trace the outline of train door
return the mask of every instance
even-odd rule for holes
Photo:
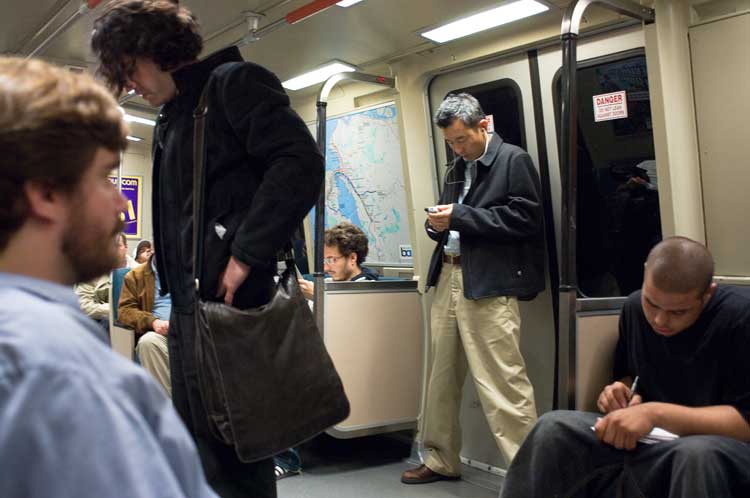
[[[617,317],[625,296],[642,286],[643,264],[650,248],[661,239],[658,176],[655,158],[643,30],[638,26],[583,39],[578,48],[578,90],[577,279],[580,291],[577,307],[577,327],[572,354],[566,349],[571,342],[568,337],[560,337],[560,376],[574,381],[566,387],[575,389],[576,408],[590,408],[601,387],[583,372],[591,372],[594,363],[600,377],[611,375],[611,352],[598,349],[603,340],[602,322],[610,329],[617,326]],[[540,51],[539,59],[542,100],[555,210],[556,233],[560,233],[559,137],[561,52],[558,46]]]
[[[465,91],[471,93],[479,100],[486,114],[491,115],[495,131],[507,141],[527,149],[538,168],[539,162],[539,151],[537,147],[529,61],[525,54],[438,76],[432,81],[429,90],[431,118],[447,93]],[[538,295],[533,301],[520,303],[521,317],[521,345],[530,379],[534,387],[537,407],[540,413],[550,410],[552,405],[554,368],[554,330],[550,288],[548,281],[546,290]],[[470,376],[466,377],[461,416],[463,431],[463,443],[462,458],[483,468],[507,468],[507,462],[503,462],[487,426],[484,415]],[[441,181],[437,188],[442,189],[442,180],[452,159],[452,152],[446,147],[440,129],[434,126],[433,133],[438,177]]]

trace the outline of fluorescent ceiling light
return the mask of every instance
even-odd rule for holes
[[[138,123],[150,126],[155,126],[156,122],[154,120],[132,115],[126,113],[124,116],[125,121]]]
[[[333,61],[312,71],[282,82],[283,87],[289,90],[297,90],[317,84],[326,80],[331,76],[343,72],[352,72],[357,70],[353,66],[337,61]]]
[[[518,0],[490,10],[482,12],[423,33],[421,35],[438,43],[442,43],[499,26],[505,24],[547,11],[549,7],[534,0]]]
[[[126,136],[126,139],[134,142],[139,142],[143,140],[141,137],[133,136],[130,135]]]
[[[358,3],[363,0],[344,0],[339,2],[338,1],[337,5],[343,7],[348,7]]]
[[[118,110],[122,113],[124,118],[126,122],[133,122],[142,124],[154,127],[156,123],[154,120],[128,114],[122,106],[118,106]]]

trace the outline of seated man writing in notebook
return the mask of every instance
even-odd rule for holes
[[[639,497],[729,497],[750,496],[750,424],[750,301],[731,288],[712,284],[713,260],[705,246],[684,237],[671,237],[654,246],[647,259],[642,289],[628,296],[620,317],[618,342],[615,354],[614,383],[605,387],[598,400],[600,414],[554,410],[541,418],[525,441],[509,468],[501,497],[514,498],[559,496],[569,498],[608,496]],[[638,441],[658,427],[680,436],[651,445]],[[638,381],[635,394],[630,389],[637,376]]]

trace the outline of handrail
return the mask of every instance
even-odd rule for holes
[[[317,142],[325,163],[326,153],[326,131],[327,101],[330,93],[338,83],[347,80],[376,84],[390,88],[395,88],[395,78],[356,72],[344,72],[330,76],[320,89],[317,101]],[[315,216],[315,232],[314,239],[315,243],[314,260],[315,264],[313,276],[314,284],[314,312],[317,325],[322,334],[324,323],[324,269],[323,265],[325,208],[325,181],[316,205]]]

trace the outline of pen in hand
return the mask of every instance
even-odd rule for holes
[[[630,393],[628,401],[628,406],[632,402],[633,398],[636,394],[636,390],[638,385],[639,380],[639,376],[636,376],[632,384],[630,389]]]

